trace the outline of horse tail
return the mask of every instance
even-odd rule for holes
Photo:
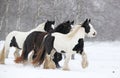
[[[34,64],[32,65],[41,65],[43,62],[45,58],[46,54],[44,43],[44,39],[40,47],[40,50],[39,48],[36,58],[35,56],[35,60],[34,58],[32,63]]]
[[[5,45],[0,53],[0,64],[5,64]]]

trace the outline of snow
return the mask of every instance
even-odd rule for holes
[[[32,65],[28,65],[18,64],[14,63],[14,58],[13,54],[14,48],[12,48],[10,49],[10,53],[9,58],[7,58],[5,62],[7,64],[3,65],[0,65],[0,78],[26,78],[24,77],[31,78],[73,78],[71,77],[78,78],[120,78],[120,42],[118,41],[114,42],[85,42],[85,51],[88,57],[88,60],[89,64],[87,68],[83,69],[81,65],[81,55],[75,55],[75,60],[70,60],[69,66],[71,70],[69,71],[64,71],[61,69],[43,69],[42,66],[38,67],[33,67]],[[0,50],[2,49],[4,41],[0,41]],[[60,62],[61,67],[63,65],[64,59]]]

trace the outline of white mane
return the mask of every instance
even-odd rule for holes
[[[35,28],[30,31],[30,32],[35,31],[40,31],[45,32],[44,27],[46,22],[45,22],[41,24],[40,24]]]
[[[77,35],[77,32],[79,36],[80,34],[82,39],[83,37],[84,39],[85,35],[84,28],[80,26],[82,25],[80,24],[78,25],[74,25],[74,27],[71,31],[70,34],[69,32],[67,36],[70,38],[75,37],[73,36]],[[80,33],[78,33],[79,31]]]

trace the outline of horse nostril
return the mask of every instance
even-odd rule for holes
[[[95,31],[93,34],[94,35],[96,35]]]

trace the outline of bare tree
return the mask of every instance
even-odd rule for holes
[[[109,40],[120,40],[120,35],[119,37],[120,30],[119,24],[120,25],[119,19],[120,20],[119,15],[120,17],[120,0],[88,0],[90,1],[84,0],[0,0],[0,40],[3,39],[5,39],[5,36],[10,32],[14,30],[25,31],[27,31],[33,28],[34,28],[41,23],[46,21],[47,20],[54,20],[56,21],[56,25],[64,21],[70,20],[74,20],[77,24],[83,21],[87,18],[91,18],[92,20],[91,24],[92,23],[98,32],[98,36],[93,40],[100,40],[98,41]]]

